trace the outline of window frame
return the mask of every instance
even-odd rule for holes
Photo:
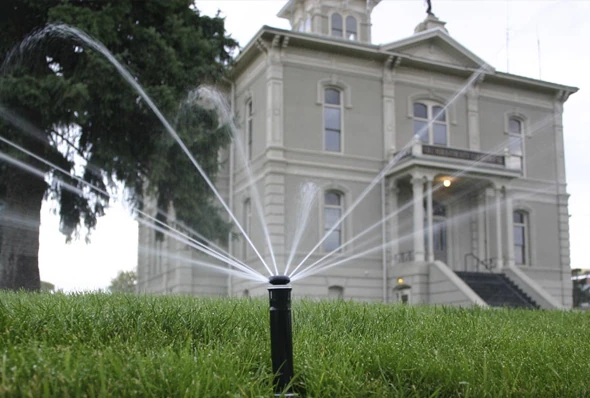
[[[514,264],[520,266],[531,266],[530,235],[530,213],[525,210],[521,209],[517,209],[513,211],[512,219],[513,218],[512,226],[513,228],[513,240],[512,244],[514,248]],[[516,239],[516,228],[522,229],[523,238],[523,242],[522,246],[517,246]],[[514,219],[517,214],[522,215],[523,221],[522,223],[517,223]],[[517,258],[516,254],[519,250],[523,257],[523,262],[517,262]],[[516,248],[523,247],[520,249]]]
[[[423,144],[444,147],[450,147],[450,132],[449,113],[447,108],[446,110],[446,105],[437,101],[424,99],[417,99],[412,101],[411,112],[411,117],[413,122],[416,121],[426,123],[428,127],[427,134],[428,132],[428,141],[421,141]],[[444,125],[446,129],[446,142],[444,145],[434,143],[434,125]],[[426,119],[415,116],[415,106],[419,104],[426,107]],[[439,107],[443,109],[444,113],[444,122],[434,120],[435,115],[434,110],[435,107]],[[413,137],[417,134],[413,123],[412,125],[413,133]]]
[[[324,152],[340,154],[344,152],[344,108],[343,104],[344,96],[344,92],[341,88],[329,85],[324,87],[323,91],[322,112],[322,123],[323,127],[322,132],[322,148]],[[339,146],[338,150],[328,149],[327,144],[327,131],[328,129],[326,123],[326,109],[337,109],[340,114]],[[339,98],[339,105],[330,104],[326,103],[326,94],[328,90],[332,90],[338,92]],[[335,131],[337,130],[330,129],[330,131]]]
[[[355,16],[351,15],[347,15],[343,22],[344,22],[344,38],[351,41],[358,41],[359,39],[359,25],[358,20]],[[349,19],[353,19],[354,21],[354,25],[355,29],[353,34],[355,35],[352,39],[349,35],[348,23]]]
[[[505,132],[508,136],[508,142],[507,147],[510,158],[510,162],[514,162],[513,158],[514,159],[518,159],[520,164],[519,170],[524,173],[525,167],[525,120],[521,116],[514,114],[508,114],[506,120],[506,127]],[[520,155],[512,153],[511,139],[518,138],[520,142],[520,147],[521,153]],[[511,130],[511,122],[514,121],[519,123],[520,131],[516,133]]]
[[[344,287],[340,285],[332,285],[328,286],[328,298],[334,300],[343,300],[344,298]]]
[[[325,237],[326,233],[332,229],[333,225],[329,227],[326,227],[326,210],[331,209],[335,209],[339,210],[339,215],[338,219],[340,219],[344,213],[344,201],[345,195],[342,191],[335,189],[326,189],[323,193],[322,209],[321,214],[321,240]],[[345,230],[344,219],[331,233],[338,231],[339,236],[336,248],[340,248],[334,253],[339,253],[343,252],[343,248],[341,247],[344,243]],[[328,205],[326,200],[327,194],[336,194],[339,199],[339,205]],[[322,244],[321,247],[322,252],[327,253],[333,252],[335,248],[327,248],[325,243],[329,240],[326,238]]]
[[[330,15],[330,28],[329,30],[330,34],[328,34],[332,37],[340,38],[342,39],[344,38],[345,30],[345,25],[344,27],[345,22],[345,18],[342,13],[337,12],[335,12]],[[340,30],[340,34],[339,36],[334,34],[334,22],[333,18],[337,15],[340,19],[341,26]]]

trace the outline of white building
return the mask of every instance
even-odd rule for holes
[[[241,141],[259,194],[279,270],[285,267],[297,222],[298,201],[303,183],[312,182],[320,189],[291,269],[297,265],[332,228],[332,232],[300,269],[343,245],[336,254],[340,260],[385,244],[385,250],[379,249],[294,283],[294,296],[329,297],[374,301],[468,305],[525,305],[526,298],[510,296],[521,290],[540,308],[571,307],[572,299],[569,259],[569,235],[562,120],[563,105],[576,88],[499,72],[452,38],[442,21],[432,14],[419,24],[412,36],[383,45],[371,44],[371,13],[380,0],[289,0],[278,15],[291,21],[292,31],[263,26],[238,56],[227,91],[235,115],[241,120]],[[196,255],[169,239],[156,243],[152,230],[140,228],[139,290],[157,293],[171,292],[204,295],[258,295],[266,293],[266,286],[215,273],[175,260],[160,258],[157,251]],[[216,183],[267,263],[273,264],[257,213],[250,181],[235,145],[224,155],[229,164]],[[229,249],[236,256],[262,272],[264,267],[242,238],[231,243]],[[334,221],[354,207],[349,216],[334,229]],[[359,203],[358,199],[371,183],[377,183]],[[357,240],[357,236],[382,220],[387,219]],[[156,249],[148,254],[140,247]]]

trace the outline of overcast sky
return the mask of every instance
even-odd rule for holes
[[[584,117],[590,103],[590,56],[587,48],[590,35],[590,1],[470,1],[462,0],[442,1],[432,0],[434,14],[446,23],[449,34],[481,58],[499,70],[525,76],[578,87],[580,91],[570,97],[565,106],[564,125],[569,201],[572,267],[590,268],[582,250],[587,240],[586,228],[590,225],[590,187],[588,175],[590,168],[590,135]],[[82,241],[66,245],[63,237],[58,232],[58,218],[50,213],[51,204],[46,203],[42,212],[40,263],[41,278],[65,290],[93,290],[107,287],[111,279],[121,270],[135,269],[137,261],[137,225],[123,205],[117,204],[101,219],[89,245]],[[289,30],[288,21],[275,17],[287,0],[232,1],[224,0],[197,1],[197,6],[205,15],[215,15],[218,8],[226,19],[226,31],[244,47],[263,24]],[[412,34],[415,26],[424,19],[426,9],[423,0],[383,0],[373,11],[372,22],[373,43],[381,44],[401,39]],[[507,27],[509,34],[509,44],[507,52],[506,39]]]

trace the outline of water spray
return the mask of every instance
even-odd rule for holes
[[[270,326],[272,369],[275,376],[274,382],[275,390],[275,396],[281,396],[292,397],[296,396],[291,385],[293,374],[292,326],[291,309],[291,292],[290,279],[287,275],[270,276],[269,281],[270,285],[268,288],[269,293],[270,315]]]

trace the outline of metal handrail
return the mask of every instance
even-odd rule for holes
[[[398,253],[394,255],[394,264],[397,264],[405,262],[409,262],[413,261],[414,257],[414,252],[410,250],[405,252]]]
[[[464,271],[467,271],[468,258],[472,257],[471,258],[475,259],[476,263],[476,271],[479,272],[479,265],[482,264],[485,268],[487,270],[492,273],[492,269],[495,267],[493,263],[494,263],[495,258],[491,258],[486,260],[481,259],[473,253],[467,253],[464,257]]]

